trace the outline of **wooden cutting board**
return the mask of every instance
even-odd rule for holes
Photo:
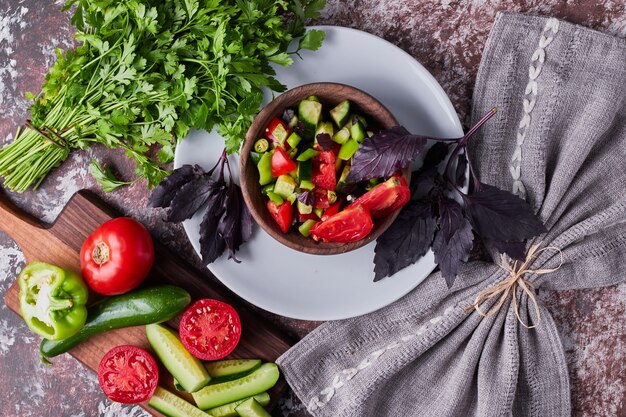
[[[73,196],[52,225],[46,225],[12,205],[0,191],[0,226],[20,247],[27,261],[42,261],[80,272],[79,254],[82,243],[101,223],[120,215],[89,191],[80,191]],[[220,286],[213,284],[161,244],[155,241],[155,263],[146,283],[170,283],[186,289],[192,296],[192,301],[201,298],[210,298],[222,300],[234,306],[240,315],[243,330],[241,340],[231,358],[259,358],[265,361],[274,361],[294,343],[292,339],[253,312]],[[131,344],[150,350],[143,326],[110,331],[92,338],[72,349],[69,353],[96,373],[101,358],[112,347],[125,344]],[[5,302],[10,309],[19,314],[18,285],[16,280],[5,296]],[[274,402],[286,386],[282,377],[270,393]],[[161,385],[173,390],[172,377],[161,369]],[[163,416],[145,404],[141,404],[146,410],[156,416]],[[38,355],[38,351],[33,351],[33,355]],[[175,327],[176,319],[171,324]]]

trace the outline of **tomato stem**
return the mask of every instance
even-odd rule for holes
[[[91,255],[93,260],[96,264],[101,266],[110,260],[110,247],[104,242],[99,242],[94,248]]]

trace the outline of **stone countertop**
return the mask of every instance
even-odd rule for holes
[[[626,13],[622,0],[475,0],[471,1],[451,0],[418,1],[414,0],[329,0],[326,9],[315,23],[354,27],[385,38],[413,56],[433,74],[450,97],[462,121],[467,122],[472,90],[483,47],[497,11],[518,11],[560,18],[621,37],[626,37]],[[626,284],[601,289],[540,294],[552,313],[559,327],[569,366],[574,416],[626,416]],[[4,378],[0,388],[0,415],[27,417],[77,417],[94,416],[138,417],[147,415],[140,407],[125,406],[108,401],[99,389],[95,375],[66,354],[57,358],[53,367],[43,366],[37,354],[38,342],[19,318],[2,305],[0,309],[0,374]],[[0,145],[11,142],[17,128],[28,116],[28,103],[24,97],[26,91],[38,92],[46,72],[55,60],[55,48],[66,49],[73,44],[69,15],[61,12],[62,1],[24,0],[0,0]],[[96,147],[75,153],[44,182],[38,191],[8,195],[17,205],[45,221],[52,222],[73,193],[84,188],[92,190],[117,209],[142,221],[159,240],[183,255],[210,279],[214,279],[199,263],[181,227],[164,223],[154,211],[146,209],[148,193],[145,183],[140,182],[111,194],[104,194],[88,173],[87,166],[92,157],[114,164],[122,175],[131,175],[133,166],[122,153]],[[0,231],[0,292],[3,296],[24,264],[24,259],[18,248],[4,233]],[[320,324],[287,319],[258,310],[261,314],[300,338]],[[299,417],[308,415],[301,404],[288,392],[281,400],[274,415]]]

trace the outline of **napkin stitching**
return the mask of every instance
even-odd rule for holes
[[[307,406],[309,411],[315,411],[325,406],[333,397],[338,389],[342,388],[345,384],[356,376],[361,371],[369,367],[388,351],[399,348],[416,337],[423,336],[428,330],[442,322],[444,318],[452,314],[457,306],[450,306],[445,309],[443,314],[432,318],[419,328],[413,333],[409,333],[400,337],[399,341],[392,342],[380,349],[374,351],[367,355],[359,364],[354,367],[344,369],[335,374],[329,386],[320,391],[319,395],[312,397]]]
[[[521,171],[522,149],[524,142],[532,120],[532,111],[534,110],[538,93],[538,79],[542,71],[546,56],[545,49],[554,39],[559,29],[559,21],[554,18],[550,18],[546,22],[536,50],[532,53],[529,69],[529,80],[525,89],[525,95],[523,101],[523,109],[524,113],[520,121],[517,132],[516,147],[512,157],[509,169],[511,175],[513,179],[512,192],[521,198],[526,200],[526,190],[521,178]]]

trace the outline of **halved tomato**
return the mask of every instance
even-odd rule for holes
[[[269,199],[266,204],[269,212],[273,218],[276,222],[283,233],[287,233],[292,224],[293,218],[293,208],[292,204],[285,200],[282,204],[278,205]]]
[[[378,185],[355,200],[348,208],[361,205],[370,211],[371,217],[375,219],[387,216],[405,205],[410,200],[410,190],[405,181],[402,177],[393,176],[383,183]]]
[[[241,324],[239,316],[233,307],[223,302],[212,299],[201,299],[188,308],[182,316],[179,327],[181,342],[190,353],[201,360],[216,360],[224,358],[234,350],[241,338]]]
[[[100,386],[107,397],[113,401],[128,404],[133,404],[147,401],[153,394],[158,384],[159,378],[159,372],[157,364],[153,357],[146,351],[138,347],[130,345],[121,345],[113,348],[106,353],[100,362],[98,369],[98,378]]]
[[[330,217],[326,220],[315,224],[310,231],[312,237],[317,241],[321,240],[325,242],[353,242],[364,238],[370,233],[373,227],[372,219],[368,211],[363,206],[359,205],[354,207],[346,209]]]

